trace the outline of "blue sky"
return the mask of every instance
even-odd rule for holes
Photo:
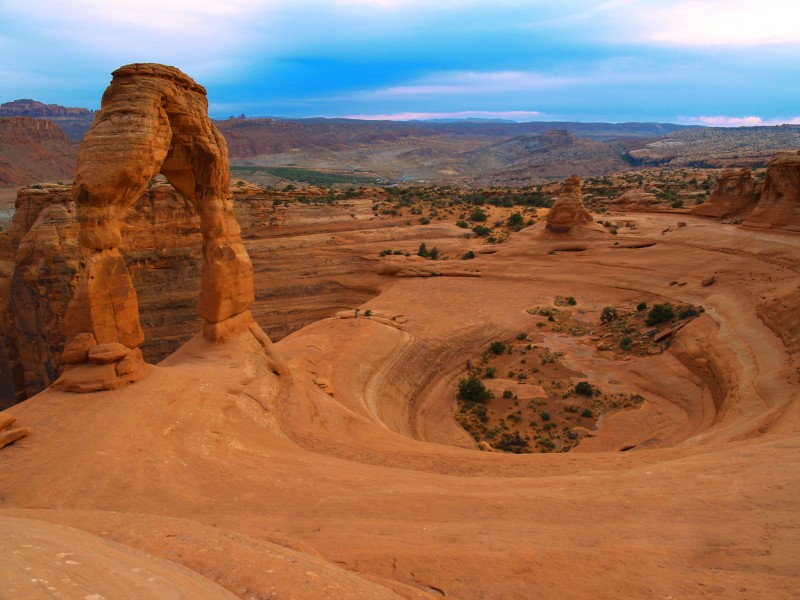
[[[23,98],[95,109],[114,69],[130,62],[159,62],[177,66],[208,89],[211,115],[222,118],[237,114],[300,117],[313,116],[375,118],[503,117],[517,120],[654,121],[722,125],[749,125],[800,122],[800,0],[549,0],[495,0],[491,3],[468,0],[143,0],[129,3],[116,0],[0,0],[0,102]]]

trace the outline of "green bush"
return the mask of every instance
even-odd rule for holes
[[[524,218],[520,213],[516,212],[509,217],[507,221],[507,225],[514,230],[519,231],[523,227],[524,223]]]
[[[593,386],[589,383],[585,381],[582,381],[575,385],[574,390],[576,394],[582,395],[590,397],[594,395],[594,391]]]
[[[424,242],[420,244],[417,255],[423,257],[423,258],[427,258],[429,257],[429,253],[427,249],[426,245]]]
[[[475,207],[470,213],[469,220],[476,222],[486,222],[488,218],[488,214],[479,207]]]
[[[607,306],[602,309],[600,320],[603,323],[609,323],[619,317],[618,311],[612,307]]]
[[[458,397],[465,401],[475,403],[489,401],[493,396],[492,392],[486,388],[482,381],[472,375],[465,379],[463,378],[459,380],[458,389]]]
[[[474,227],[472,231],[479,237],[486,237],[491,233],[491,229],[488,227],[480,225]]]
[[[468,228],[468,224],[467,222],[463,220],[460,220],[456,222],[456,226],[460,227],[465,229]]]
[[[461,258],[463,260],[470,260],[475,258],[475,254],[474,252],[470,250],[462,255]]]
[[[589,408],[585,408],[581,413],[581,417],[587,418],[591,418],[593,417],[593,413],[592,412]]]
[[[639,312],[643,311],[647,309],[647,303],[645,302],[640,302],[638,305],[637,303],[636,310]]]
[[[430,223],[430,219],[427,217],[421,217],[419,221],[421,225],[426,225]]]
[[[668,303],[663,304],[655,304],[648,314],[646,320],[646,326],[653,326],[671,321],[675,317],[673,307]]]
[[[499,341],[493,341],[490,347],[490,351],[494,354],[498,356],[502,354],[506,351],[506,346],[503,342]]]
[[[620,342],[620,346],[622,350],[629,351],[633,348],[633,341],[631,337],[629,336],[624,336]]]

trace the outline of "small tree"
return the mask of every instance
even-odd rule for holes
[[[522,228],[524,223],[524,219],[522,215],[518,212],[514,213],[508,218],[507,223],[509,227],[516,231],[518,231]]]
[[[591,384],[585,381],[582,381],[576,384],[574,389],[576,394],[582,395],[590,397],[594,395],[594,390]]]
[[[476,222],[485,222],[488,218],[488,214],[479,207],[475,207],[470,213],[469,220]]]
[[[492,353],[498,356],[502,354],[506,351],[506,346],[503,342],[499,341],[495,341],[491,344],[490,349]]]
[[[426,245],[424,242],[420,244],[417,255],[423,257],[423,258],[427,258],[429,257],[429,253],[427,249]]]
[[[476,403],[489,401],[493,396],[492,392],[486,388],[482,381],[473,376],[459,380],[458,389],[458,397],[464,401]]]
[[[668,302],[664,304],[655,304],[648,314],[646,320],[646,326],[653,326],[671,321],[674,317],[674,311],[672,307]]]

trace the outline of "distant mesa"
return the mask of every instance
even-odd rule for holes
[[[72,193],[80,226],[79,240],[87,255],[78,287],[67,308],[65,326],[67,343],[63,354],[71,361],[53,387],[65,391],[90,391],[115,388],[140,378],[146,371],[139,347],[144,339],[139,319],[137,296],[120,250],[125,214],[155,176],[162,173],[197,209],[203,240],[203,262],[198,311],[205,322],[203,333],[214,342],[232,334],[249,330],[267,347],[270,339],[256,326],[248,309],[254,300],[253,268],[242,242],[231,199],[227,143],[207,115],[206,90],[178,69],[158,64],[131,64],[116,70],[92,125],[79,150]]]
[[[746,168],[736,170],[725,170],[720,176],[714,190],[706,202],[692,209],[691,213],[696,215],[723,218],[737,217],[741,218],[750,214],[755,207],[760,195],[760,190],[757,186],[750,170]]]
[[[66,107],[55,104],[47,104],[31,99],[19,99],[13,101],[0,104],[0,117],[34,117],[39,118],[62,117],[78,117],[91,116],[94,112],[85,108],[78,108]]]
[[[23,185],[38,181],[70,179],[75,163],[75,150],[61,129],[52,121],[48,119],[18,116],[0,117],[0,188]]]

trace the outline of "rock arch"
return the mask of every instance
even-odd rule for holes
[[[193,203],[200,217],[203,246],[202,280],[197,311],[205,322],[204,332],[211,340],[236,327],[228,321],[237,317],[240,325],[254,325],[248,309],[254,300],[253,268],[242,242],[230,191],[227,143],[209,118],[206,90],[178,69],[158,64],[131,64],[114,71],[113,80],[103,95],[101,107],[79,150],[72,192],[80,225],[80,241],[88,255],[80,283],[68,307],[65,322],[67,344],[62,360],[68,366],[55,387],[76,391],[115,388],[138,377],[144,365],[138,347],[144,339],[139,320],[136,293],[119,250],[122,223],[126,212],[157,174],[162,173],[178,191]]]

